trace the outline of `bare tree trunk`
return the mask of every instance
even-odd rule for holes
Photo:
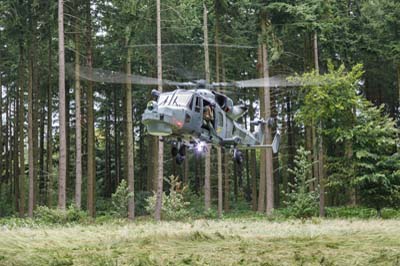
[[[111,161],[110,157],[112,156],[111,154],[110,141],[111,143],[110,122],[110,111],[109,107],[106,107],[105,120],[105,187],[104,196],[108,198],[110,198],[112,194],[112,187],[111,166]],[[106,94],[106,98],[111,98],[109,94],[107,92]]]
[[[127,129],[127,137],[126,135],[127,143],[126,148],[127,150],[128,176],[127,175],[128,185],[128,189],[130,193],[134,194],[134,150],[133,129],[132,106],[132,84],[127,79],[126,90],[126,105]],[[130,80],[131,72],[131,65],[132,49],[129,45],[129,37],[128,35],[126,43],[128,47],[126,69],[127,76]],[[135,205],[134,198],[133,196],[129,198],[128,205],[128,219],[133,220],[135,216]]]
[[[294,161],[296,150],[296,135],[295,128],[296,128],[294,119],[294,115],[292,111],[293,103],[292,98],[288,99],[288,124],[287,122],[288,130],[288,134],[289,141],[288,139],[289,151],[289,155],[288,162],[291,169],[295,168],[294,167]],[[293,174],[289,174],[289,179],[292,183],[294,179],[294,178]]]
[[[163,184],[163,164],[164,144],[161,140],[158,143],[158,166],[157,185],[156,200],[155,213],[155,217],[154,217],[156,221],[160,221],[161,217],[162,202]],[[156,5],[157,3],[157,67],[158,89],[162,93],[162,63],[161,40],[161,13],[160,0],[157,0]]]
[[[34,127],[33,123],[34,119],[34,113],[33,115],[34,110],[33,83],[33,65],[32,50],[32,46],[29,50],[28,70],[29,74],[28,89],[28,151],[29,173],[29,184],[28,207],[28,216],[33,217],[34,202],[35,194],[35,178],[36,164],[34,160]],[[61,69],[61,63],[60,66]],[[60,127],[61,129],[61,124]]]
[[[15,194],[18,195],[19,193],[19,185],[18,187],[19,181],[19,167],[18,158],[19,160],[18,153],[18,139],[19,133],[18,135],[19,127],[18,113],[19,111],[19,97],[15,97],[14,100],[14,124],[15,122],[14,129],[12,150],[13,164],[13,174],[14,180]],[[15,94],[16,96],[18,92],[18,88],[15,88]],[[1,88],[1,83],[0,86]]]
[[[81,104],[81,91],[79,73],[80,75],[80,44],[79,23],[77,19],[75,25],[76,29],[75,38],[75,150],[76,154],[75,161],[75,173],[76,177],[75,184],[75,203],[77,208],[80,209],[81,207],[81,202],[82,180],[82,139]]]
[[[115,159],[115,185],[114,189],[115,188],[117,187],[120,181],[120,157],[121,159],[119,137],[120,136],[119,121],[119,117],[118,113],[119,107],[119,101],[117,95],[117,91],[114,91],[114,135],[115,133],[114,139]]]
[[[266,149],[266,186],[267,184],[266,193],[266,214],[271,216],[274,206],[274,187],[273,164],[272,149]],[[264,91],[265,117],[264,116],[265,121],[269,121],[271,117],[271,102],[269,83],[269,71],[268,56],[266,40],[265,39],[262,45],[263,63],[263,74],[266,84]],[[272,138],[271,129],[267,122],[264,129],[265,131],[265,144],[270,145],[272,142]],[[266,34],[266,23],[265,19],[262,23],[262,32],[265,37]]]
[[[319,212],[320,217],[325,217],[325,168],[324,170],[325,157],[324,155],[325,151],[323,145],[322,127],[322,123],[320,120],[318,127],[319,127],[318,148],[318,176],[320,189],[320,193]],[[318,48],[317,35],[316,31],[314,32],[313,41],[314,65],[316,74],[319,74],[319,63]]]
[[[222,181],[222,156],[221,147],[217,147],[217,151],[218,175],[218,218],[222,218],[223,200]]]
[[[40,179],[39,189],[40,195],[40,205],[45,205],[46,201],[46,184],[47,176],[45,173],[45,165],[44,167],[45,159],[45,105],[45,95],[46,91],[41,89],[40,94],[40,123],[39,130],[40,128],[39,137],[39,173]]]
[[[18,116],[19,122],[19,149],[18,147],[19,153],[19,184],[14,184],[20,188],[18,190],[19,194],[19,217],[23,217],[25,210],[25,192],[24,188],[25,170],[24,144],[24,90],[23,81],[24,77],[23,72],[23,47],[21,43],[20,47],[19,78],[19,103],[20,101],[19,108]]]
[[[318,42],[317,33],[318,32],[314,31],[313,40],[314,57],[314,63],[315,71],[318,75],[319,73],[319,64],[318,47]]]
[[[52,59],[52,52],[51,54],[52,49],[51,45],[52,39],[51,34],[51,30],[49,29],[48,60],[48,71],[47,106],[47,137],[46,141],[47,147],[47,176],[48,174],[47,181],[47,204],[50,209],[53,205],[52,201],[53,195],[53,171],[52,148],[52,96],[53,98],[51,83],[52,63],[51,65]]]
[[[87,184],[88,187],[87,192],[87,206],[88,212],[91,217],[95,217],[95,176],[96,174],[95,163],[94,122],[94,110],[93,87],[93,83],[90,81],[88,81],[87,98],[87,177],[88,175]],[[91,14],[90,12],[91,8],[91,4],[90,0],[87,0],[86,4],[87,20],[87,65],[89,69],[89,73],[91,73],[92,67],[92,37]]]
[[[211,188],[210,184],[211,166],[210,168],[211,162],[211,145],[208,145],[205,160],[205,182],[204,186],[205,206],[205,210],[208,210],[211,206]],[[209,58],[208,35],[208,20],[207,15],[208,17],[208,11],[205,2],[203,2],[203,18],[204,44],[205,66],[205,74],[206,82],[209,83],[210,81],[210,71]]]
[[[58,191],[58,208],[64,210],[66,206],[66,192],[67,154],[66,123],[65,96],[65,66],[64,43],[64,29],[63,8],[64,0],[58,0],[58,29],[59,41],[58,45],[59,51],[59,109],[60,139],[60,145],[59,168]],[[31,162],[30,165],[31,168]]]
[[[217,151],[217,160],[218,166],[217,164],[218,171],[217,176],[218,182],[218,217],[220,218],[222,217],[223,199],[223,181],[222,160],[222,148],[218,146]],[[219,14],[216,14],[215,33],[216,55],[215,54],[216,60],[216,70],[215,68],[216,76],[216,82],[220,82],[220,59],[219,38]]]
[[[258,203],[258,207],[257,211],[260,212],[264,212],[265,210],[265,198],[266,192],[265,194],[266,186],[266,170],[265,172],[266,166],[266,151],[261,149],[260,154],[260,177],[259,186]],[[261,118],[265,117],[265,106],[264,91],[260,89],[259,91],[260,105],[260,116]],[[258,49],[258,62],[261,62],[261,67],[259,67],[259,76],[262,77],[263,75],[263,56],[262,54],[263,52],[261,44]]]
[[[325,217],[325,178],[324,159],[324,150],[322,136],[320,136],[319,139],[319,152],[318,156],[319,162],[318,166],[319,174],[320,197],[319,206],[319,216],[321,217]],[[319,126],[322,130],[322,126],[321,122]]]
[[[314,190],[317,185],[319,181],[319,170],[318,151],[318,141],[316,133],[316,126],[315,121],[312,121],[312,124],[310,128],[311,133],[310,140],[311,138],[312,148],[312,162],[313,178],[316,179],[312,182],[310,182],[310,190]]]
[[[256,151],[251,149],[250,154],[250,164],[249,168],[251,177],[251,191],[252,205],[252,209],[253,211],[257,211],[257,170]],[[250,121],[254,120],[254,109],[252,105],[250,105],[249,110]],[[250,131],[253,132],[254,130],[254,125],[250,124]]]

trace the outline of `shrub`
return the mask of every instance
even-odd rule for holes
[[[350,207],[326,207],[326,216],[330,218],[354,218],[367,219],[376,217],[376,212],[375,210],[371,208],[359,207],[352,207],[348,206]]]
[[[189,212],[187,206],[190,204],[184,200],[183,194],[187,187],[185,186],[181,187],[181,182],[178,181],[178,177],[172,175],[168,178],[163,179],[170,185],[169,194],[167,195],[164,191],[162,194],[162,205],[161,214],[164,219],[177,220],[188,216]],[[156,200],[156,193],[153,193],[153,195],[147,198],[147,204],[146,209],[149,213],[154,214],[155,210]]]
[[[294,174],[294,183],[289,185],[290,189],[289,192],[284,192],[286,195],[286,201],[284,202],[287,206],[286,213],[288,216],[292,216],[298,218],[309,218],[317,213],[317,201],[319,196],[317,192],[308,190],[309,183],[314,181],[311,177],[311,163],[307,160],[307,156],[310,152],[301,147],[297,150],[297,154],[294,161],[295,165],[294,169],[290,169],[288,170]]]
[[[112,194],[112,198],[111,200],[113,209],[111,211],[112,214],[117,216],[123,218],[127,217],[128,209],[128,202],[130,198],[134,197],[134,193],[130,192],[129,191],[127,182],[124,180],[122,180],[119,185],[115,193]]]
[[[36,222],[43,224],[60,224],[77,223],[81,223],[87,221],[88,217],[85,211],[77,209],[74,205],[70,205],[66,210],[55,209],[51,209],[46,206],[40,206],[35,210],[34,214],[34,218]]]

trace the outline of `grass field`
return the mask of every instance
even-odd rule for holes
[[[0,227],[0,265],[168,265],[400,265],[400,220],[313,220],[302,222],[297,220],[282,222],[272,222],[265,220],[228,220],[218,221],[197,220],[192,222],[164,222],[160,223],[144,222],[95,225],[74,225],[66,227],[24,227],[10,228],[6,226]]]

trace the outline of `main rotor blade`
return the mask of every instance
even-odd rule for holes
[[[231,82],[212,83],[213,86],[218,87],[228,87],[249,88],[272,87],[295,87],[303,85],[299,82],[289,81],[287,77],[279,75],[276,76],[274,76],[267,78],[263,78],[247,80]]]
[[[80,79],[103,83],[109,83],[124,84],[129,83],[134,84],[143,85],[158,86],[158,79],[150,77],[143,76],[135,74],[128,74],[116,71],[105,70],[100,68],[91,68],[84,66],[80,66],[80,70],[78,74]],[[162,80],[162,85],[173,86],[195,86],[195,84],[191,82],[178,82],[166,80]],[[67,64],[67,74],[73,77],[76,75],[72,64]]]

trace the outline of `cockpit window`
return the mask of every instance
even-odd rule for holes
[[[172,94],[170,93],[164,93],[160,94],[158,101],[158,105],[161,106],[168,105],[169,101],[170,102]]]
[[[193,94],[189,93],[174,93],[176,94],[170,93],[162,93],[159,97],[158,101],[158,105],[160,106],[171,105],[169,106],[187,107],[191,101]]]
[[[191,100],[192,96],[192,94],[184,93],[178,93],[174,95],[171,101],[171,105],[174,106],[187,107]]]

